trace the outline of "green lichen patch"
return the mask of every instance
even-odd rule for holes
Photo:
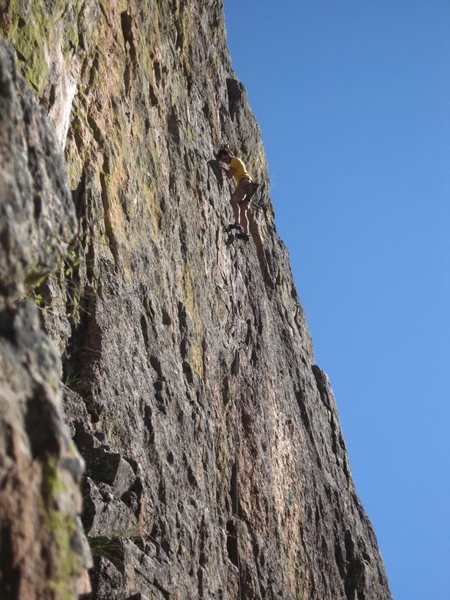
[[[49,583],[49,588],[57,600],[71,600],[75,598],[73,591],[73,581],[81,573],[81,565],[79,555],[73,550],[72,543],[73,538],[76,533],[76,528],[73,516],[58,508],[58,498],[68,492],[56,457],[52,456],[47,461],[43,469],[42,489],[44,506],[43,513],[43,520],[51,541],[52,570]]]
[[[66,487],[63,481],[58,468],[57,459],[54,457],[50,457],[47,461],[44,467],[42,484],[43,486],[43,494],[44,498],[47,502],[49,501],[58,494],[65,491]]]
[[[17,52],[20,67],[23,74],[40,96],[46,85],[50,69],[48,61],[49,50],[56,41],[58,27],[60,27],[61,36],[60,41],[63,53],[66,54],[78,44],[78,29],[75,17],[79,2],[75,2],[71,9],[74,14],[72,19],[68,18],[64,19],[65,30],[62,29],[63,18],[68,10],[67,2],[63,0],[55,0],[51,6],[43,0],[37,0],[29,4],[29,12],[25,15],[20,2],[13,0],[10,4],[7,13],[1,14],[0,29],[0,34],[11,43]]]
[[[59,511],[55,510],[50,510],[47,514],[47,523],[56,548],[54,559],[54,570],[49,585],[58,600],[73,600],[75,597],[72,590],[72,583],[74,578],[79,574],[81,570],[79,556],[72,550],[72,538],[75,533],[75,525],[72,517],[63,514]]]
[[[13,13],[11,27],[8,31],[2,31],[6,38],[16,49],[20,61],[20,65],[22,72],[25,77],[40,95],[44,87],[48,76],[49,68],[45,54],[51,26],[52,25],[51,16],[46,13],[45,9],[37,11],[34,5],[32,12],[32,16],[25,21],[15,10]]]

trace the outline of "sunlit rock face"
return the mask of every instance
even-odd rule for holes
[[[82,527],[75,521],[71,548],[79,562],[62,580],[71,582],[63,593],[101,599],[179,599],[387,600],[391,598],[375,537],[355,491],[332,392],[326,376],[315,364],[310,338],[290,270],[288,253],[276,232],[265,159],[259,128],[248,105],[246,91],[233,72],[226,42],[221,0],[72,1],[10,2],[0,10],[0,31],[18,52],[16,60],[41,106],[55,132],[55,159],[47,156],[45,142],[33,139],[34,150],[53,164],[64,154],[67,172],[53,184],[51,198],[42,204],[46,219],[37,214],[33,186],[23,187],[21,217],[31,233],[20,237],[15,256],[0,264],[15,302],[2,304],[5,339],[11,344],[9,311],[30,313],[33,326],[19,325],[48,341],[55,367],[55,415],[64,411],[65,427],[58,419],[59,448],[52,453],[57,462],[67,445],[79,467],[65,487],[74,491],[56,511],[66,511],[76,519],[79,484],[83,498]],[[230,188],[213,157],[224,141],[240,155],[260,187],[251,215],[251,239],[248,243],[225,232],[232,215],[229,203]],[[48,245],[52,261],[25,285],[26,257],[44,254]],[[44,572],[53,573],[54,564],[37,562],[38,584],[50,598],[64,597]],[[26,427],[28,438],[51,427],[47,412],[35,410]],[[5,441],[0,448],[26,484],[28,476]],[[47,364],[29,342],[26,358],[41,372]],[[19,213],[8,214],[6,196],[2,196],[2,217],[13,230]],[[23,156],[18,152],[7,178],[20,177]],[[44,496],[42,485],[29,486],[28,494],[37,504]],[[18,365],[26,348],[15,347],[9,362]],[[89,585],[83,576],[90,561],[85,535],[93,557]],[[20,127],[27,115],[10,112]],[[2,142],[1,173],[9,150]]]

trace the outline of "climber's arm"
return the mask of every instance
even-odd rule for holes
[[[225,173],[228,179],[231,179],[233,176],[235,171],[234,168],[223,162],[219,162],[219,165],[221,168]]]

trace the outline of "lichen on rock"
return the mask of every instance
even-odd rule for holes
[[[45,38],[35,58],[46,58],[37,77],[20,59],[21,40],[34,34],[13,1],[0,17],[3,34],[16,46],[21,67],[64,144],[71,195],[59,175],[48,180],[59,183],[47,216],[47,200],[29,209],[38,182],[31,160],[26,162],[25,203],[23,245],[2,263],[8,296],[18,301],[38,283],[39,305],[26,308],[37,314],[60,355],[64,416],[70,435],[87,466],[81,484],[83,499],[82,523],[93,553],[92,592],[83,597],[113,600],[133,598],[178,599],[278,598],[312,600],[390,600],[391,596],[374,534],[355,491],[332,391],[326,376],[316,365],[303,311],[292,278],[287,250],[276,232],[266,161],[259,128],[249,108],[246,91],[233,72],[227,47],[221,0],[106,0],[65,3],[44,2],[43,20],[36,23]],[[228,186],[218,170],[214,152],[225,142],[237,151],[260,184],[257,209],[251,210],[251,243],[237,240],[226,231],[231,215]],[[78,503],[76,485],[72,503],[65,492],[60,499],[47,502],[47,532],[62,562],[52,564],[49,591],[65,595],[64,581],[73,579],[77,567],[68,548],[79,547],[80,566],[85,566],[88,553],[75,518]],[[70,448],[65,427],[61,426],[54,446],[40,466],[38,497],[60,497],[59,471],[69,466],[59,450]],[[12,198],[21,179],[12,165],[3,177]],[[27,120],[19,105],[4,118],[23,128]],[[46,385],[45,406],[57,405],[58,392]],[[1,204],[13,231],[20,220]],[[37,6],[26,3],[28,19]],[[38,413],[31,430],[47,415]],[[36,353],[36,370],[45,355]],[[66,477],[64,490],[75,489]]]
[[[80,486],[84,464],[70,441],[63,417],[60,384],[60,359],[53,343],[42,331],[36,305],[30,297],[34,289],[60,264],[70,238],[76,233],[76,222],[63,161],[55,138],[42,112],[16,69],[12,51],[0,39],[0,276],[0,482],[1,547],[0,594],[1,598],[75,598],[79,592],[88,591],[87,569],[90,565],[90,554],[83,541],[84,536],[78,517],[81,511]]]

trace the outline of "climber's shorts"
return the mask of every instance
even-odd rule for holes
[[[249,202],[255,191],[255,187],[252,180],[246,178],[241,180],[232,195],[230,200],[232,205],[237,204],[241,204]]]

